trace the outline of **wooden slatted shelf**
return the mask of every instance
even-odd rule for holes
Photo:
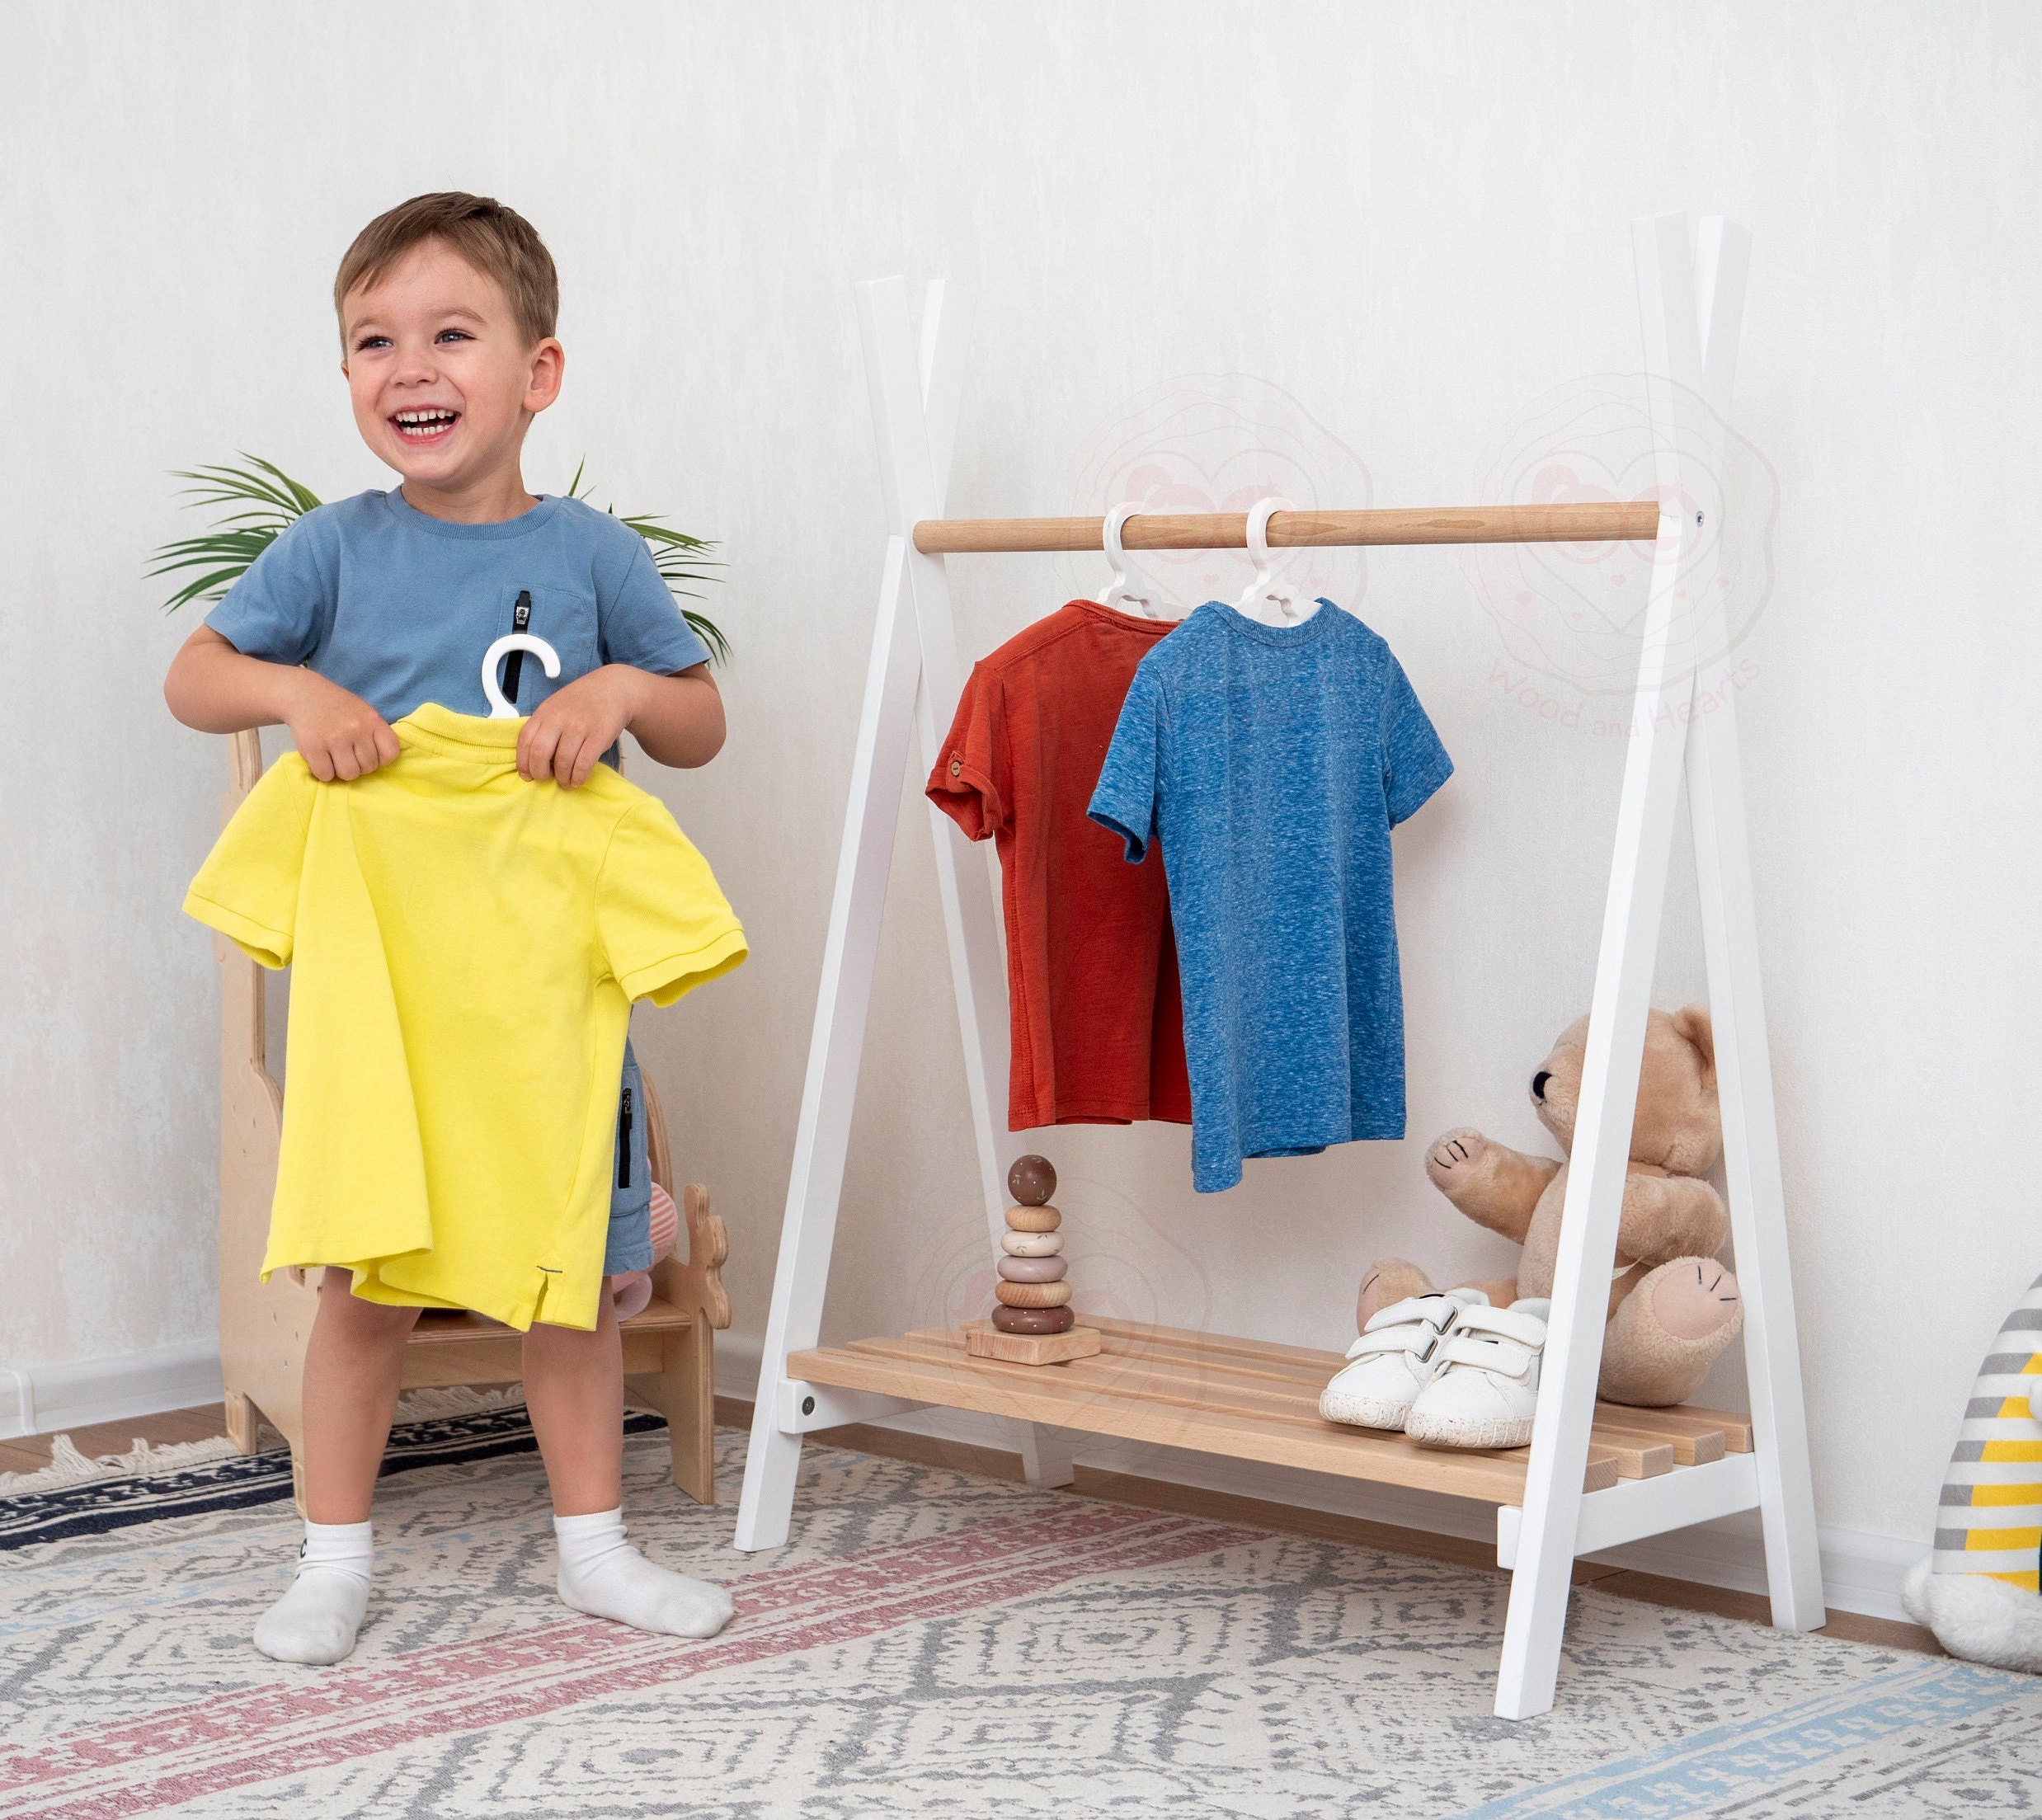
[[[1334,1352],[1086,1315],[1103,1337],[1099,1355],[1039,1367],[969,1356],[962,1329],[927,1329],[790,1354],[788,1376],[807,1382],[974,1410],[1054,1427],[1263,1461],[1516,1506],[1522,1505],[1528,1451],[1443,1450],[1422,1446],[1404,1437],[1329,1423],[1318,1415],[1319,1393],[1345,1361]],[[1598,1404],[1583,1488],[1590,1492],[1717,1460],[1752,1446],[1748,1418],[1701,1409],[1646,1410]]]

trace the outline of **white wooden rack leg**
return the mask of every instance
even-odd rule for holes
[[[942,520],[967,337],[960,299],[932,285],[917,351],[902,280],[860,285],[859,304],[889,534],[736,1538],[746,1551],[777,1546],[788,1533],[803,1433],[937,1403],[1016,1416],[1031,1483],[1068,1483],[1074,1432],[1117,1434],[1487,1499],[1497,1504],[1499,1563],[1513,1573],[1494,1711],[1521,1719],[1553,1705],[1574,1559],[1734,1512],[1760,1511],[1774,1624],[1803,1630],[1824,1623],[1735,717],[1729,691],[1696,713],[1693,652],[1724,649],[1711,536],[1690,539],[1691,505],[1277,514],[1272,543],[1442,543],[1656,538],[1651,590],[1592,1005],[1591,1032],[1537,1422],[1528,1452],[1453,1455],[1316,1422],[1315,1386],[1339,1359],[1303,1348],[1107,1322],[1103,1357],[1037,1369],[965,1358],[960,1339],[939,1331],[826,1349],[817,1344],[892,845],[911,747],[927,772],[962,690],[945,553],[1099,548],[1099,520]],[[1695,846],[1752,1410],[1748,1421],[1706,1412],[1616,1410],[1595,1400],[1602,1329],[1673,832],[1683,776]],[[1706,500],[1732,391],[1750,240],[1733,223],[1670,214],[1633,223],[1661,500]],[[1023,1141],[1005,1129],[1009,1036],[995,883],[987,856],[929,808],[990,1243],[1004,1230],[1005,1175]],[[1127,548],[1243,545],[1242,515],[1131,519]],[[1716,623],[1675,623],[1679,590]],[[1227,1385],[1202,1401],[1184,1385]]]

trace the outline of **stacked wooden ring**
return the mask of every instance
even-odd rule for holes
[[[1054,1167],[1042,1155],[1028,1155],[1019,1159],[1009,1171],[1007,1185],[1017,1204],[1007,1209],[995,1293],[999,1302],[990,1316],[995,1329],[1011,1334],[1055,1335],[1070,1330],[1075,1322],[1060,1232],[1061,1214],[1049,1202],[1057,1183]]]

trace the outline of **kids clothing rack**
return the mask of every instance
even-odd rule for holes
[[[1633,228],[1660,500],[1675,503],[1275,513],[1267,528],[1271,545],[1651,540],[1653,571],[1591,1011],[1590,1032],[1536,1425],[1528,1450],[1445,1451],[1320,1420],[1316,1395],[1343,1361],[1335,1352],[1101,1319],[1099,1357],[1038,1367],[968,1357],[961,1332],[943,1329],[822,1347],[817,1343],[892,846],[914,732],[928,772],[958,701],[962,681],[944,561],[952,553],[1101,548],[1100,519],[945,520],[941,516],[963,371],[964,313],[940,284],[929,287],[918,360],[901,279],[860,285],[859,303],[889,534],[736,1537],[750,1551],[786,1539],[803,1433],[936,1404],[1017,1418],[1028,1478],[1047,1486],[1070,1481],[1072,1434],[1094,1432],[1459,1495],[1497,1506],[1499,1564],[1513,1573],[1494,1711],[1519,1719],[1552,1705],[1574,1559],[1739,1511],[1761,1512],[1773,1623],[1801,1630],[1824,1623],[1734,701],[1696,713],[1694,665],[1677,661],[1676,595],[1705,652],[1726,647],[1712,538],[1682,554],[1694,501],[1709,497],[1734,372],[1750,237],[1724,219],[1640,219]],[[1695,844],[1751,1414],[1598,1405],[1597,1377],[1679,788],[1684,777]],[[1010,1032],[990,869],[949,819],[929,809],[986,1214],[995,1253],[1005,1228],[1005,1173],[1025,1142],[1005,1129]],[[1133,516],[1122,531],[1127,548],[1244,548],[1244,515]],[[1680,409],[1683,391],[1709,409]]]

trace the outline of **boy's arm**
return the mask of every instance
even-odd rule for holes
[[[618,663],[603,665],[550,696],[535,709],[520,736],[518,755],[520,774],[529,779],[551,776],[567,788],[582,784],[623,730],[628,728],[648,755],[661,764],[690,769],[708,763],[723,745],[726,723],[719,692],[704,663],[666,676]]]
[[[280,722],[289,727],[298,750],[318,780],[353,779],[398,758],[399,748],[395,735],[377,710],[347,690],[302,666],[273,662],[247,656],[209,627],[201,625],[191,634],[174,659],[163,686],[166,702],[178,721],[199,731],[227,734]]]

